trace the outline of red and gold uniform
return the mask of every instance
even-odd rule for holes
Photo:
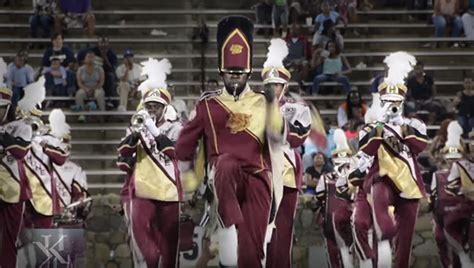
[[[182,131],[176,145],[176,153],[178,160],[182,161],[181,170],[186,173],[190,173],[191,165],[199,140],[205,136],[210,171],[209,184],[213,188],[220,227],[218,232],[219,240],[219,257],[222,264],[243,267],[262,267],[265,256],[264,245],[265,236],[270,217],[272,203],[273,187],[271,174],[272,168],[269,141],[279,139],[278,135],[286,138],[286,127],[277,102],[268,103],[265,95],[254,91],[247,84],[238,95],[229,93],[230,88],[226,88],[199,101]],[[229,16],[220,21],[218,29],[219,68],[221,72],[239,71],[248,74],[251,70],[251,53],[253,25],[247,18],[239,16]],[[227,234],[230,239],[226,239]]]
[[[17,251],[16,243],[21,229],[26,201],[31,198],[31,193],[25,173],[23,162],[26,155],[30,149],[30,145],[32,132],[30,126],[19,120],[8,122],[7,114],[11,108],[11,98],[12,94],[10,90],[6,88],[0,88],[0,105],[6,107],[5,117],[0,119],[0,154],[1,158],[0,163],[0,245],[1,250],[0,255],[0,263],[2,267],[11,268],[16,267]]]
[[[149,119],[154,126],[148,126],[138,130],[133,126],[127,129],[127,133],[118,148],[119,156],[118,167],[128,173],[125,185],[122,189],[122,200],[124,207],[125,218],[129,229],[130,246],[132,251],[134,263],[137,267],[178,267],[179,214],[182,195],[180,178],[175,153],[174,142],[177,138],[182,125],[178,122],[171,122],[164,120],[163,116],[155,120]],[[164,88],[148,90],[143,99],[144,103],[153,102],[160,103],[167,107],[171,98],[169,92]]]
[[[266,267],[292,267],[292,252],[294,221],[298,197],[298,192],[300,188],[302,180],[302,162],[300,154],[296,149],[304,143],[305,139],[309,136],[311,128],[311,112],[308,106],[302,101],[298,101],[290,96],[290,94],[285,94],[291,75],[289,71],[283,66],[283,61],[288,53],[286,42],[281,39],[272,39],[262,73],[263,84],[266,86],[279,86],[281,90],[280,94],[277,98],[280,104],[280,110],[288,124],[288,138],[281,148],[284,157],[282,181],[283,179],[283,194],[276,213],[276,217],[274,221],[275,228],[272,233],[272,237],[267,249],[267,254]]]
[[[69,155],[69,153],[65,146],[61,144],[59,139],[49,134],[34,137],[32,141],[32,147],[25,159],[25,169],[32,192],[32,197],[27,206],[25,223],[25,227],[30,228],[53,228],[53,215],[59,215],[61,211],[61,202],[57,187],[56,178],[54,175],[53,164],[60,166],[64,164]]]
[[[401,109],[407,88],[402,84],[394,84],[384,82],[379,87],[380,98],[385,107],[384,118],[376,124],[368,124],[359,134],[359,140],[360,150],[370,156],[374,156],[374,162],[369,172],[370,187],[369,191],[371,195],[375,229],[378,240],[378,267],[387,267],[391,265],[391,241],[396,235],[395,248],[395,267],[410,267],[411,243],[414,231],[419,204],[419,200],[425,195],[423,183],[416,157],[427,146],[426,127],[424,123],[416,119],[406,119],[401,114]],[[390,205],[395,208],[395,214],[393,219],[389,209]],[[403,220],[404,225],[396,224]]]

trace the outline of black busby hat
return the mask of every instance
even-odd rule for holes
[[[252,57],[253,35],[254,25],[247,17],[241,16],[227,16],[218,23],[217,32],[218,64],[219,72],[227,72],[250,73],[252,70]]]

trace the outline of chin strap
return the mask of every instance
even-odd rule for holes
[[[8,116],[9,111],[11,108],[11,104],[8,104],[7,107],[6,111],[2,119],[2,122],[5,122]]]

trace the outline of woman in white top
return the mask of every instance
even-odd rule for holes
[[[346,57],[342,55],[339,48],[333,40],[331,40],[326,43],[325,50],[320,49],[320,50],[316,52],[319,56],[316,61],[315,66],[319,68],[322,64],[322,73],[314,78],[313,83],[310,94],[318,94],[320,85],[321,82],[328,81],[335,81],[343,85],[344,94],[345,93],[349,92],[351,88],[349,80],[346,75],[352,71],[349,63]]]

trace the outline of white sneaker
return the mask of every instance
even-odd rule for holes
[[[391,268],[392,262],[392,253],[390,243],[388,240],[383,240],[378,243],[378,248],[377,246],[378,252],[378,267],[381,268]]]
[[[118,106],[117,111],[122,112],[126,112],[126,108],[123,106]]]

